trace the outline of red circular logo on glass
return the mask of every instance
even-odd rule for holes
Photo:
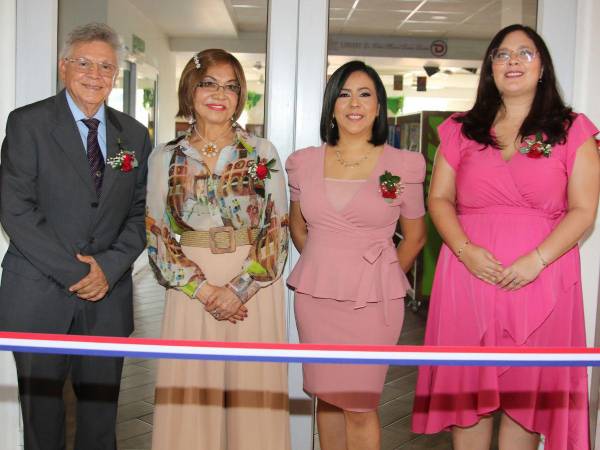
[[[440,57],[444,57],[447,52],[447,42],[443,40],[436,40],[431,43],[430,50],[433,56]]]

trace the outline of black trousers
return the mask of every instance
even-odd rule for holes
[[[75,450],[116,450],[116,427],[117,409],[123,358],[25,353],[15,353],[20,399],[23,417],[25,450],[65,450],[65,407],[63,399],[63,390],[66,379],[70,375],[77,400]],[[68,334],[86,334],[80,314],[76,314]]]

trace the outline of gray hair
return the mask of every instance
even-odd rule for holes
[[[60,53],[60,58],[62,59],[69,56],[73,47],[77,44],[86,42],[101,41],[109,45],[115,52],[117,57],[117,61],[120,62],[123,56],[123,44],[121,39],[114,29],[103,23],[94,23],[96,22],[76,27],[70,32],[67,37],[64,45]]]

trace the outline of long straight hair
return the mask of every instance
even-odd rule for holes
[[[507,35],[516,31],[520,31],[526,34],[534,43],[541,61],[542,75],[537,85],[536,92],[529,113],[523,122],[519,131],[520,136],[525,137],[541,132],[545,134],[545,142],[552,145],[564,143],[573,119],[572,109],[565,105],[558,90],[554,67],[548,48],[539,34],[530,27],[518,23],[504,28],[497,33],[490,43],[486,51],[482,66],[475,104],[471,110],[454,118],[457,122],[462,123],[462,133],[468,138],[484,145],[500,148],[496,138],[490,133],[493,123],[499,110],[503,105],[503,101],[494,81],[492,70],[492,52],[500,46]]]

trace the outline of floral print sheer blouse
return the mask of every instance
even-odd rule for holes
[[[179,243],[181,234],[187,231],[209,230],[216,227],[231,227],[235,230],[252,228],[258,230],[258,236],[253,243],[240,273],[229,282],[228,287],[234,291],[244,303],[261,288],[275,281],[281,275],[288,251],[288,225],[286,185],[282,168],[275,147],[267,140],[250,135],[238,127],[234,143],[221,150],[213,174],[205,164],[200,152],[188,143],[188,135],[157,147],[152,153],[149,160],[146,224],[149,260],[160,284],[168,288],[178,289],[193,298],[206,280],[200,267],[185,256]],[[269,164],[269,177],[262,179],[256,175],[257,164]]]

